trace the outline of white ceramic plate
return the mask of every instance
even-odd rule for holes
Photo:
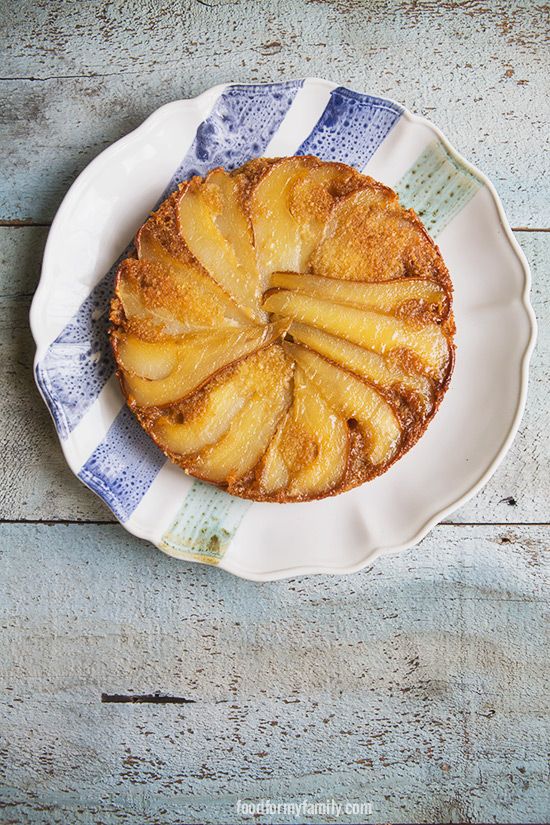
[[[175,556],[210,563],[248,579],[267,580],[310,572],[353,572],[370,563],[379,554],[412,546],[435,524],[479,490],[504,456],[518,427],[526,394],[528,362],[535,341],[535,322],[528,295],[530,277],[527,263],[513,236],[492,183],[456,153],[438,129],[391,100],[352,91],[323,80],[311,79],[278,84],[217,86],[194,99],[174,102],[159,109],[139,128],[106,150],[85,169],[65,197],[49,233],[40,282],[31,309],[31,325],[37,347],[34,375],[53,417],[67,461],[77,476],[99,494],[129,531]],[[106,333],[114,261],[121,256],[149,211],[181,180],[219,165],[234,169],[253,156],[315,154],[324,159],[344,161],[397,189],[405,206],[416,208],[440,247],[455,286],[457,360],[451,386],[436,417],[415,447],[383,476],[343,495],[312,503],[283,505],[245,502],[191,479],[165,460],[127,410],[115,378]]]

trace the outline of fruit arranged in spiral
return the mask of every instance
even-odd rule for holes
[[[135,253],[120,264],[111,309],[111,341],[126,402],[157,445],[189,474],[218,485],[239,496],[266,501],[304,501],[342,492],[381,474],[418,440],[435,413],[450,380],[454,355],[451,281],[441,255],[415,214],[402,208],[394,191],[342,164],[323,162],[311,156],[254,160],[230,174],[220,168],[182,184],[143,225],[135,238]]]

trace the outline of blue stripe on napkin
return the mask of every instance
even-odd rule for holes
[[[357,93],[339,86],[331,92],[330,99],[314,129],[295,154],[301,155],[312,154],[326,161],[338,161],[362,169],[400,118],[404,109],[396,103],[382,98]]]

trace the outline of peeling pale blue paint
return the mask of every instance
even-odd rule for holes
[[[547,822],[548,805],[547,744],[550,732],[547,710],[548,657],[544,612],[548,603],[547,527],[439,526],[416,548],[376,560],[371,568],[350,576],[315,576],[258,584],[171,559],[113,525],[2,525],[0,546],[1,622],[0,651],[5,688],[0,708],[4,777],[0,770],[0,820],[37,825],[142,825],[146,823],[254,823],[236,813],[237,800],[321,801],[327,799],[372,802],[372,822]],[[99,701],[102,693],[167,693],[195,700],[189,705],[104,705]],[[261,817],[261,823],[289,823],[283,814]],[[341,825],[366,821],[347,814],[337,820]],[[329,823],[332,817],[319,815],[308,822]]]

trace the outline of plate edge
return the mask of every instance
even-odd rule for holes
[[[489,480],[505,457],[519,428],[525,408],[528,386],[530,360],[537,339],[537,321],[530,299],[532,281],[529,263],[512,230],[496,188],[488,177],[463,156],[432,121],[409,110],[400,103],[384,95],[384,99],[402,108],[402,116],[410,121],[419,123],[430,129],[456,162],[477,178],[490,192],[500,223],[510,247],[522,266],[524,285],[521,295],[522,303],[530,328],[530,334],[521,359],[521,381],[516,410],[506,437],[493,460],[473,485],[459,498],[423,523],[414,535],[398,546],[379,547],[355,565],[342,567],[315,565],[306,565],[260,573],[244,568],[223,558],[218,567],[243,579],[255,581],[272,581],[304,575],[339,575],[357,572],[369,566],[379,557],[398,553],[419,543],[433,527],[473,497]],[[213,86],[193,98],[179,99],[165,104],[154,111],[138,126],[102,151],[84,168],[67,191],[52,221],[44,252],[40,277],[30,308],[29,319],[36,350],[33,362],[33,376],[52,419],[53,415],[38,379],[36,370],[41,352],[38,314],[45,285],[44,275],[49,264],[48,249],[54,229],[61,222],[68,199],[74,197],[82,183],[82,179],[100,162],[104,162],[105,156],[116,153],[146,130],[170,108],[185,105],[191,108],[200,105],[201,101],[220,94],[230,86],[261,86],[281,82],[290,82],[295,78],[285,78],[284,80],[261,83],[232,82]],[[139,538],[146,540],[168,555],[179,558],[176,554],[159,547],[145,531],[133,529],[132,533]],[[302,82],[317,83],[331,89],[338,88],[339,84],[322,78],[306,77]],[[78,473],[66,451],[63,440],[59,439],[65,458],[74,474]],[[374,95],[373,91],[361,91],[360,94]]]

